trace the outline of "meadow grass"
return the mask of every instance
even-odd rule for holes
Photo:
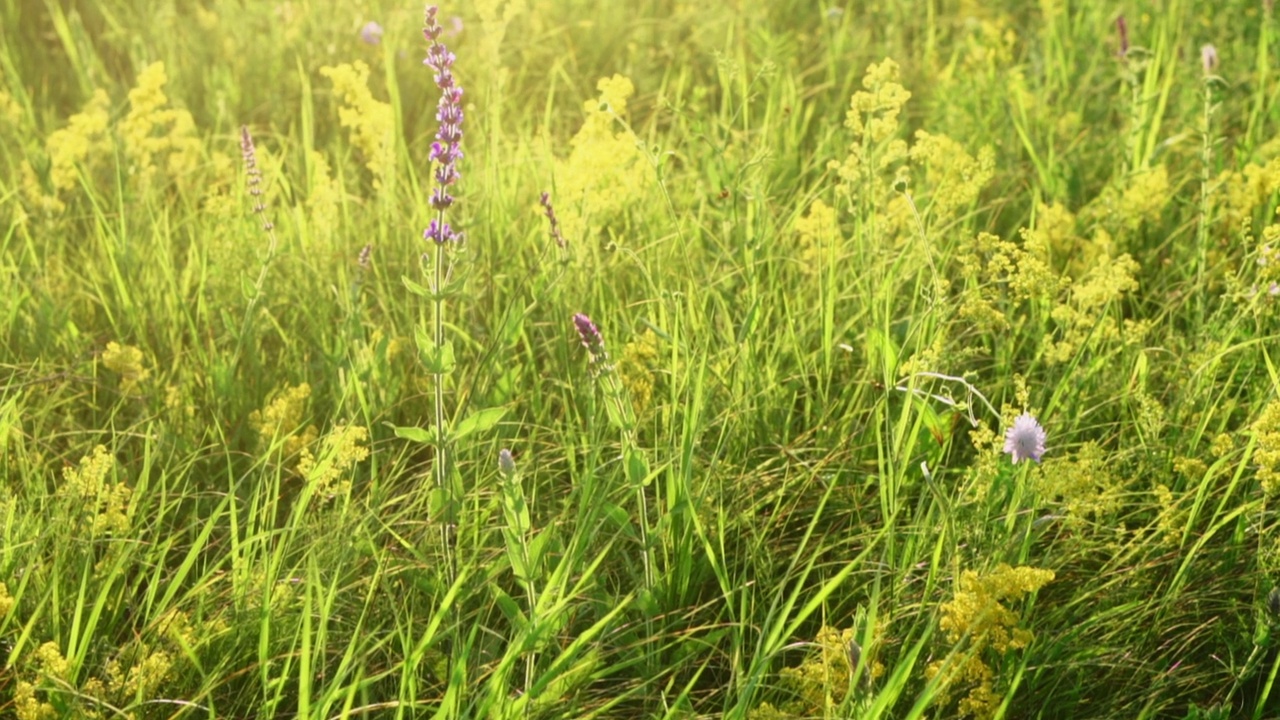
[[[0,1],[0,716],[18,718],[730,718],[1280,718],[1280,247],[1276,21],[1271,2],[879,1],[875,3],[485,0],[441,6],[435,20],[463,96],[461,158],[437,120],[441,68],[424,67],[423,7],[388,1]]]

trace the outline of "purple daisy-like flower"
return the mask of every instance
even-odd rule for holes
[[[1012,426],[1006,431],[1005,438],[1004,452],[1011,455],[1014,464],[1024,459],[1030,459],[1039,463],[1045,449],[1046,432],[1034,417],[1026,412],[1016,418]]]

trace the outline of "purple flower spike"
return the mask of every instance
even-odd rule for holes
[[[1045,451],[1046,432],[1034,417],[1026,412],[1016,418],[1012,426],[1006,431],[1005,438],[1004,452],[1012,456],[1012,461],[1015,465],[1021,460],[1028,458],[1038,463]]]
[[[423,234],[424,239],[439,245],[444,245],[459,238],[459,234],[455,232],[447,222],[442,223],[437,220],[431,220],[428,227]]]
[[[438,7],[431,5],[426,7],[423,34],[429,45],[424,63],[434,72],[433,79],[440,92],[436,115],[439,125],[428,156],[434,167],[432,174],[436,186],[430,195],[430,205],[442,216],[423,233],[425,238],[439,244],[460,240],[460,233],[453,232],[443,220],[443,213],[454,204],[455,199],[448,189],[462,178],[457,166],[464,155],[461,145],[463,134],[462,126],[464,114],[461,103],[464,91],[457,83],[451,69],[457,57],[440,41],[444,31],[439,21]]]
[[[539,202],[544,209],[544,214],[548,218],[550,229],[550,234],[553,241],[562,249],[566,248],[567,244],[564,238],[548,192],[545,191],[541,193]]]
[[[576,329],[582,343],[589,353],[593,363],[607,356],[602,335],[597,327],[587,315],[580,313],[574,315],[573,320]]]

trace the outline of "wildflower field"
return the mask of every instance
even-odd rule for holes
[[[1280,719],[1280,27],[1270,0],[847,0],[468,0],[432,8],[389,0],[0,0],[0,718],[433,718]]]

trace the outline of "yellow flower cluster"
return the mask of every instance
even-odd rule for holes
[[[21,680],[15,684],[13,699],[13,706],[17,720],[52,720],[60,716],[52,703],[40,701],[37,696],[38,686],[44,681],[54,684],[65,684],[70,678],[70,664],[63,656],[57,643],[51,641],[43,644],[33,652],[36,676],[36,682]]]
[[[367,459],[370,451],[364,444],[368,439],[368,430],[360,426],[337,425],[322,441],[319,458],[315,457],[309,448],[302,448],[297,468],[298,473],[313,485],[317,497],[329,498],[350,492],[351,479],[345,475],[357,463]]]
[[[333,178],[329,164],[322,152],[311,150],[309,156],[310,176],[309,191],[306,203],[313,236],[326,243],[332,239],[338,227],[341,198],[341,189]]]
[[[855,630],[851,628],[840,630],[825,625],[818,631],[815,642],[818,652],[797,666],[783,668],[780,673],[781,684],[793,693],[793,699],[776,706],[766,702],[748,712],[748,720],[790,720],[794,718],[825,717],[830,709],[844,701],[849,689],[849,680],[854,670],[850,649],[851,644],[855,642]],[[874,662],[864,672],[874,679],[884,674],[884,666],[878,662]]]
[[[1127,253],[1115,259],[1103,257],[1081,281],[1073,284],[1069,301],[1058,305],[1051,311],[1051,316],[1058,326],[1058,339],[1049,341],[1045,349],[1045,359],[1053,365],[1069,361],[1079,349],[1085,346],[1094,347],[1121,337],[1121,330],[1114,318],[1105,314],[1108,305],[1138,288],[1135,276],[1139,266]],[[1126,321],[1124,327],[1124,335],[1127,341],[1138,342],[1147,330],[1147,323]]]
[[[832,161],[828,167],[840,177],[838,191],[851,200],[860,196],[865,197],[874,205],[879,205],[880,196],[889,188],[876,186],[873,181],[883,172],[909,156],[906,141],[894,137],[899,127],[898,119],[903,107],[912,95],[899,82],[899,65],[888,57],[882,63],[869,65],[862,81],[864,90],[853,93],[844,125],[854,134],[847,156],[843,162]]]
[[[251,412],[249,419],[250,426],[259,434],[260,441],[267,446],[284,439],[282,451],[285,458],[292,456],[311,444],[316,439],[318,432],[314,425],[309,425],[303,428],[302,423],[306,402],[312,392],[309,384],[303,383],[279,393],[264,409]]]
[[[631,399],[635,414],[640,417],[650,406],[655,385],[655,367],[658,357],[658,339],[655,333],[650,329],[624,346],[619,366],[619,372],[622,383]]]
[[[1000,330],[1009,327],[1005,306],[1030,301],[1051,301],[1068,282],[1054,273],[1048,262],[1048,249],[1038,236],[1025,234],[1023,247],[982,231],[960,253],[958,257],[963,276],[971,280],[962,293],[959,314],[981,330]]]
[[[136,87],[129,91],[130,111],[120,123],[119,132],[126,156],[131,163],[130,172],[140,176],[144,184],[149,183],[157,170],[155,162],[158,157],[165,156],[167,173],[174,178],[179,178],[192,172],[200,161],[202,146],[195,134],[195,125],[191,114],[184,109],[168,108],[169,100],[163,89],[168,80],[163,62],[157,62],[148,66],[138,75]]]
[[[1272,400],[1249,428],[1256,440],[1256,447],[1253,458],[1257,466],[1256,475],[1265,494],[1269,496],[1280,490],[1280,401]]]
[[[1073,457],[1057,457],[1045,460],[1034,475],[1033,488],[1043,498],[1060,505],[1068,523],[1076,523],[1089,516],[1099,519],[1108,516],[1120,507],[1122,498],[1122,486],[1109,471],[1109,460],[1100,446],[1093,442],[1088,442],[1079,449]]]
[[[1167,170],[1164,165],[1158,165],[1153,168],[1135,174],[1121,195],[1117,209],[1119,217],[1123,225],[1130,229],[1135,229],[1143,223],[1157,220],[1171,195]]]
[[[794,223],[794,229],[796,233],[802,270],[810,274],[816,273],[836,259],[830,254],[839,244],[841,239],[836,210],[820,199],[814,199],[807,214],[796,219]]]
[[[980,190],[994,177],[995,157],[993,149],[989,146],[981,148],[976,158],[969,154],[960,143],[946,136],[919,130],[915,133],[916,140],[908,153],[912,163],[925,167],[926,179],[930,193],[930,209],[936,221],[948,220],[958,216],[958,212],[966,209],[976,201]]]
[[[53,720],[60,716],[51,703],[41,702],[36,696],[36,686],[29,681],[21,680],[15,686],[12,704],[14,709],[16,720]]]
[[[1280,190],[1280,155],[1262,165],[1252,163],[1239,170],[1224,170],[1216,179],[1215,186],[1224,197],[1220,204],[1224,222],[1230,227],[1239,227],[1242,222],[1252,219],[1254,211],[1259,207],[1265,206],[1274,193]]]
[[[1160,540],[1166,544],[1176,546],[1180,541],[1185,521],[1185,512],[1178,507],[1178,503],[1172,490],[1166,485],[1157,483],[1153,489],[1153,493],[1155,497],[1155,505],[1159,508],[1156,525]]]
[[[15,605],[15,600],[9,593],[6,583],[0,582],[0,620],[3,620],[12,610]]]
[[[633,202],[643,197],[648,186],[648,167],[635,135],[625,123],[628,100],[636,91],[632,82],[623,75],[598,80],[599,99],[584,102],[584,124],[570,141],[571,149],[568,158],[556,163],[555,181],[557,214],[565,237],[572,243],[587,234],[594,235],[609,223],[617,220]]]
[[[1033,638],[1031,632],[1018,627],[1018,618],[1005,604],[1019,601],[1026,594],[1035,592],[1053,580],[1055,575],[1052,571],[1025,566],[1013,567],[1002,563],[992,572],[982,575],[970,570],[962,572],[953,601],[942,604],[940,626],[951,643],[968,643],[962,661],[950,667],[943,679],[944,688],[957,684],[970,685],[969,693],[957,706],[962,717],[989,718],[1002,703],[1003,698],[994,691],[995,674],[982,658],[982,652],[988,648],[1002,654],[1011,650],[1025,648]],[[932,679],[944,670],[944,662],[938,661],[926,668],[926,677]]]
[[[394,116],[390,104],[375,99],[368,87],[369,67],[362,61],[358,60],[352,63],[321,67],[320,73],[332,82],[335,94],[341,97],[343,104],[338,110],[340,125],[350,129],[350,142],[362,153],[367,167],[373,175],[373,184],[375,189],[381,188],[394,164]]]
[[[78,185],[81,168],[89,170],[99,161],[109,156],[113,146],[108,132],[109,118],[109,98],[106,92],[100,89],[95,91],[80,113],[71,116],[66,127],[52,132],[44,145],[49,159],[49,183],[53,192],[48,195],[29,160],[22,164],[22,192],[29,205],[49,214],[61,211],[65,206],[58,194],[74,189]]]
[[[82,458],[77,467],[64,467],[63,474],[66,491],[72,497],[83,499],[96,499],[104,487],[105,478],[114,466],[114,459],[103,445],[97,445],[91,454]]]
[[[55,191],[69,191],[77,186],[80,165],[98,157],[108,154],[111,150],[111,140],[107,134],[109,119],[109,98],[104,90],[98,89],[80,113],[71,116],[66,127],[51,133],[46,143],[50,164],[50,181]]]
[[[104,366],[118,374],[121,379],[121,392],[128,395],[140,383],[148,379],[151,372],[142,365],[143,355],[140,349],[132,346],[123,346],[115,342],[109,342],[101,358]]]
[[[33,652],[29,665],[20,664],[19,669],[32,672],[16,684],[13,701],[16,717],[26,720],[49,720],[62,716],[51,703],[42,701],[36,693],[56,694],[64,699],[65,713],[69,708],[72,717],[100,720],[106,717],[101,708],[114,705],[124,707],[148,702],[162,695],[163,686],[177,675],[176,667],[188,653],[195,652],[228,628],[221,618],[206,622],[200,629],[193,628],[186,613],[172,608],[161,615],[154,626],[161,637],[153,643],[137,636],[125,644],[106,663],[99,674],[88,677],[74,694],[65,692],[68,686],[74,688],[70,662],[63,656],[57,643],[47,641]]]
[[[86,503],[91,510],[92,519],[89,524],[89,530],[94,535],[109,533],[122,534],[128,531],[131,521],[129,502],[132,496],[132,490],[124,482],[107,485],[106,478],[114,466],[114,459],[103,445],[97,445],[91,454],[81,459],[77,467],[65,467],[63,471],[65,493],[70,497]]]
[[[4,89],[0,89],[0,121],[10,126],[15,127],[19,124],[23,116],[23,112],[21,107],[17,101]]]

